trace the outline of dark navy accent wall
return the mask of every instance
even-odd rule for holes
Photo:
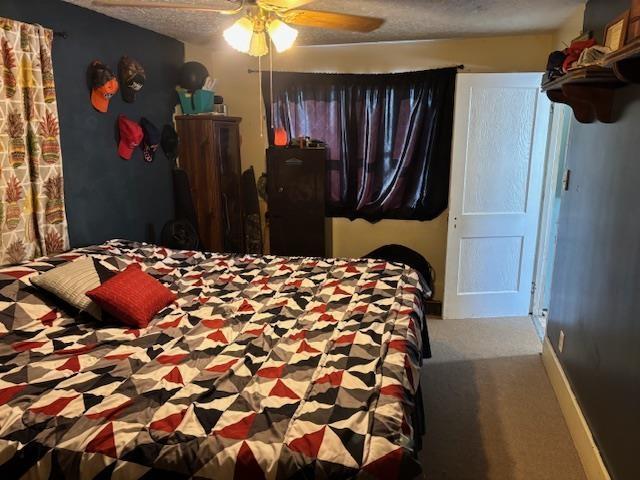
[[[184,45],[176,40],[59,0],[1,0],[0,16],[29,23],[37,23],[49,28],[69,33],[68,39],[54,38],[53,60],[61,134],[67,214],[71,244],[77,246],[99,243],[111,238],[124,238],[136,240],[149,240],[150,224],[158,237],[162,225],[173,216],[173,195],[170,165],[162,153],[158,153],[153,163],[144,163],[141,150],[137,149],[130,162],[118,158],[115,127],[118,114],[122,113],[137,121],[144,115],[160,128],[165,123],[170,123],[174,107],[177,71],[184,60]],[[92,108],[86,83],[86,68],[94,58],[106,62],[117,74],[117,62],[124,53],[142,62],[147,74],[147,82],[134,104],[126,104],[119,95],[112,99],[108,113],[102,115]]]
[[[629,9],[631,0],[589,0],[587,8],[585,9],[584,30],[593,32],[596,39],[603,44],[605,30],[605,26],[624,11]]]
[[[559,223],[558,242],[552,289],[548,335],[564,368],[612,477],[616,480],[640,480],[640,310],[640,86],[627,86],[617,93],[617,109],[622,112],[619,121],[609,125],[598,123],[587,125],[573,122],[568,150],[567,167],[571,169],[570,188],[563,196]],[[629,0],[589,0],[585,16],[585,29],[592,30],[601,38],[605,24],[630,6]],[[564,330],[565,338],[563,353],[557,351],[559,331]]]

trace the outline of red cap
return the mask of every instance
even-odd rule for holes
[[[120,135],[120,139],[118,151],[119,156],[126,160],[130,160],[134,149],[140,144],[143,138],[143,131],[140,125],[121,114],[118,118],[118,122]]]

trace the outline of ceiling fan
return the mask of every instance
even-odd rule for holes
[[[234,15],[245,11],[245,15],[224,31],[223,35],[226,41],[235,49],[253,56],[263,56],[269,52],[266,32],[278,52],[285,51],[294,44],[298,31],[289,25],[305,26],[329,29],[334,29],[366,33],[376,30],[384,23],[384,19],[379,18],[322,11],[299,9],[315,0],[226,0],[233,4],[232,8],[224,9],[201,3],[189,3],[146,0],[94,0],[92,5],[107,7],[158,8],[218,13],[224,15]]]

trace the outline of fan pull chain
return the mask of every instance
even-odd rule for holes
[[[261,84],[262,82],[262,75],[261,58],[259,55],[258,60],[258,75],[259,107],[259,113],[260,135],[261,139],[264,137],[263,126],[264,122],[263,105],[263,100]]]
[[[273,41],[269,35],[270,43],[270,49],[269,53],[270,65],[270,96],[271,128],[273,132],[275,125],[274,117],[275,111],[273,93],[273,48],[274,50]]]

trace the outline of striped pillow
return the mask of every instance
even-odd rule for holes
[[[104,282],[118,273],[108,269],[96,259],[87,257],[59,266],[31,279],[31,283],[52,294],[78,310],[85,312],[98,320],[102,320],[102,313],[99,306],[86,296],[86,292],[98,287]]]

